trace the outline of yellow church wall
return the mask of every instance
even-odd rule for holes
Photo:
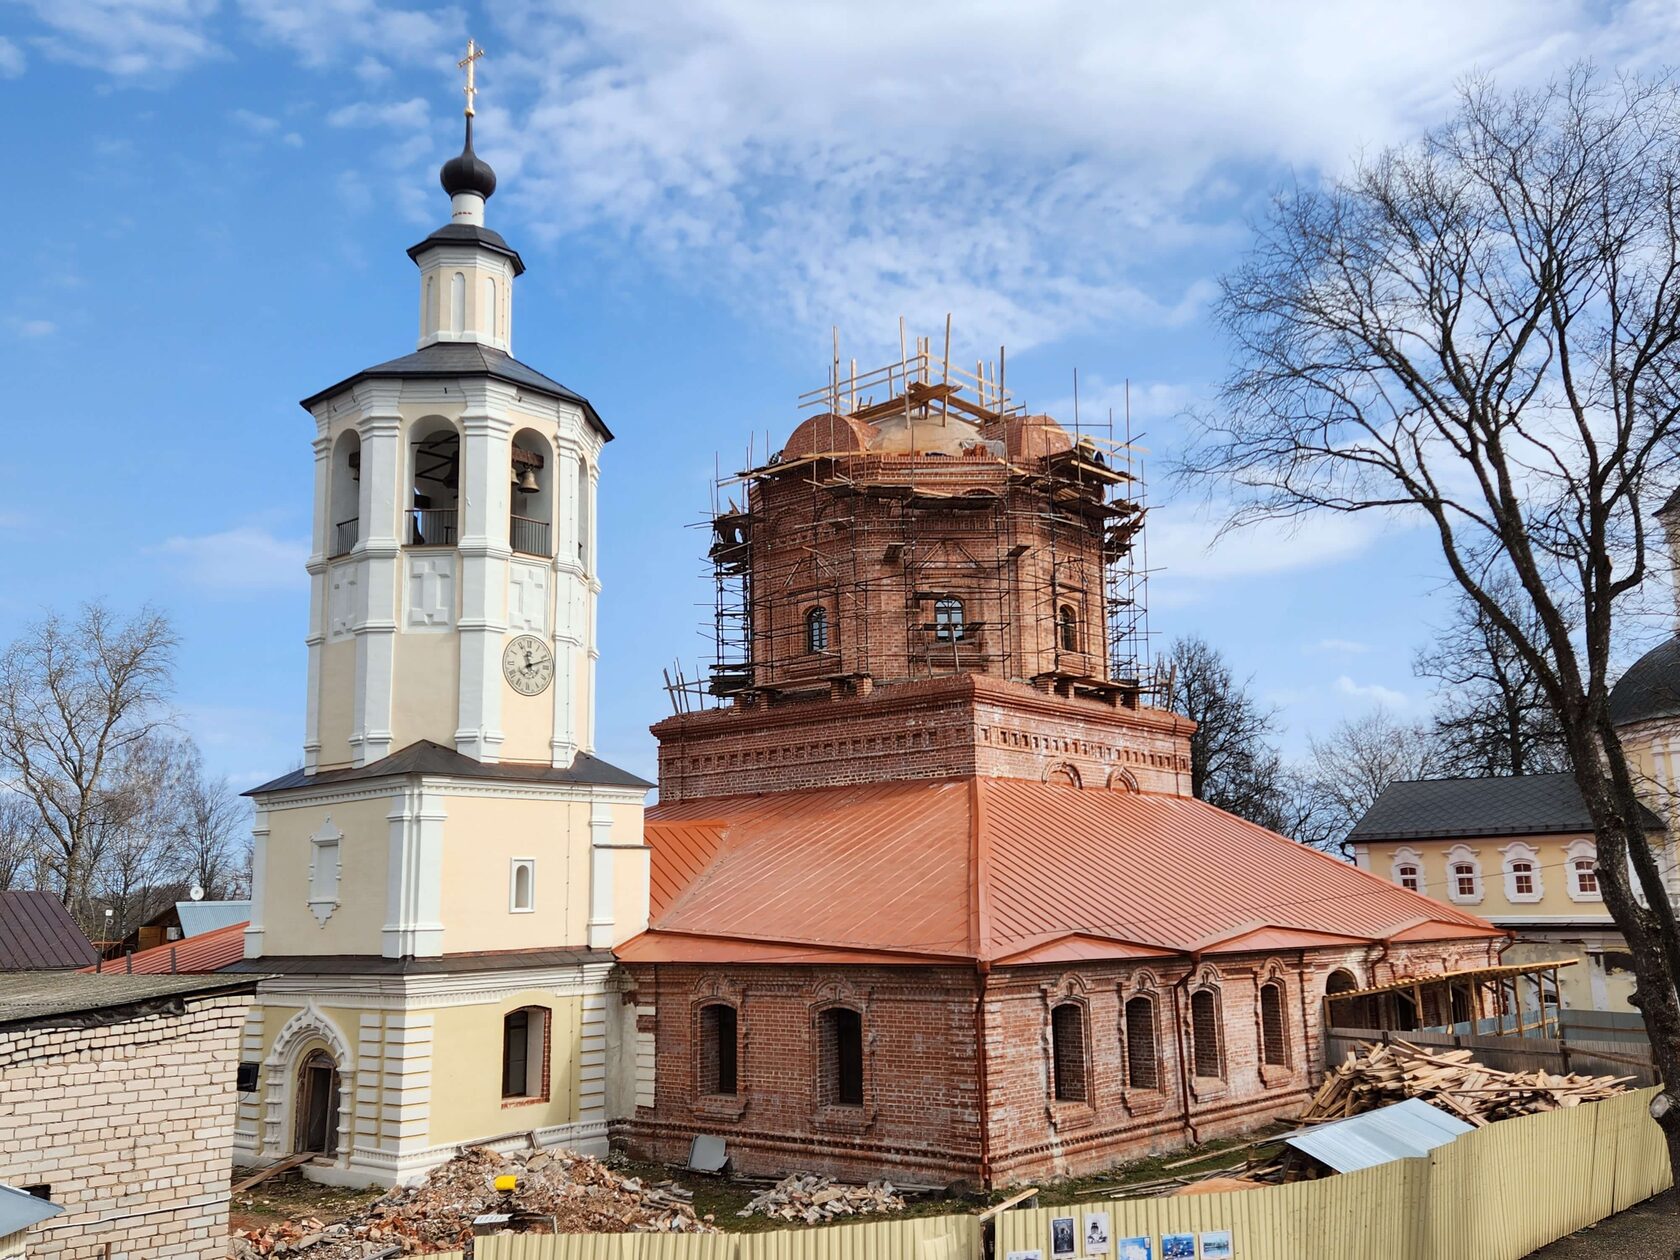
[[[459,639],[454,633],[407,631],[394,637],[394,682],[392,690],[392,748],[398,750],[424,739],[452,748],[458,723]]]
[[[351,639],[322,644],[318,702],[320,750],[318,765],[323,768],[349,765],[352,758],[349,737],[353,720],[356,673],[356,645]]]
[[[1590,834],[1572,835],[1520,836],[1463,840],[1441,839],[1367,843],[1370,869],[1375,875],[1394,881],[1394,854],[1404,848],[1418,855],[1424,878],[1423,893],[1434,899],[1488,917],[1528,916],[1611,921],[1602,901],[1576,901],[1569,896],[1568,845],[1583,840],[1592,841]],[[1539,900],[1512,901],[1506,896],[1503,848],[1514,843],[1525,844],[1535,852],[1541,893]],[[1480,902],[1457,902],[1449,896],[1448,853],[1462,846],[1468,848],[1480,866],[1483,896]]]
[[[579,1063],[583,1001],[580,997],[561,997],[541,989],[524,990],[494,1004],[445,1007],[433,1011],[434,1025],[429,1141],[433,1146],[466,1141],[509,1132],[574,1122],[579,1114]],[[501,1093],[503,1018],[510,1012],[529,1005],[548,1009],[549,1084],[547,1100],[504,1100]]]
[[[446,796],[445,849],[440,920],[446,925],[444,946],[446,953],[580,945],[585,943],[589,892],[589,807],[588,803],[484,796]],[[534,911],[511,911],[512,858],[535,858]]]
[[[501,685],[503,690],[501,725],[503,737],[500,753],[502,761],[550,764],[553,755],[551,743],[554,726],[554,697],[552,688],[534,696],[525,696],[513,690],[504,680]]]
[[[309,954],[381,954],[386,909],[390,795],[293,808],[270,808],[265,852],[263,917],[264,953],[272,955]],[[338,904],[323,925],[309,906],[312,848],[311,838],[329,818],[342,835],[339,845]]]
[[[645,930],[648,920],[651,851],[643,842],[644,809],[639,805],[617,805],[612,807],[612,838],[615,846],[636,845],[636,849],[618,848],[615,853],[614,876],[614,946]]]

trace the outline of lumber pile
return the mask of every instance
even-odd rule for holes
[[[1298,1120],[1306,1125],[1355,1115],[1410,1098],[1424,1100],[1478,1127],[1492,1121],[1598,1101],[1623,1092],[1632,1077],[1599,1077],[1552,1074],[1544,1071],[1506,1072],[1475,1061],[1471,1050],[1425,1049],[1402,1041],[1384,1045],[1366,1045],[1328,1072],[1321,1087]]]
[[[815,1224],[844,1216],[864,1215],[903,1210],[906,1201],[889,1181],[873,1181],[865,1185],[838,1185],[830,1178],[809,1174],[792,1174],[757,1195],[737,1214],[743,1217],[758,1215]]]
[[[361,1260],[377,1256],[419,1254],[471,1248],[475,1233],[503,1228],[536,1233],[717,1233],[710,1219],[695,1215],[691,1193],[668,1182],[654,1184],[616,1173],[599,1160],[565,1151],[533,1151],[502,1155],[487,1148],[469,1148],[413,1186],[396,1187],[352,1219],[328,1226],[313,1217],[234,1234],[232,1255],[240,1260],[277,1255],[305,1254],[309,1260]],[[508,1174],[518,1178],[512,1191],[496,1190],[495,1179]]]

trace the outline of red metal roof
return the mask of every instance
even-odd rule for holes
[[[655,902],[650,931],[619,950],[625,961],[810,961],[981,959],[1004,965],[1079,959],[1243,952],[1394,940],[1429,940],[1501,935],[1500,929],[1191,798],[1063,787],[1018,780],[976,778],[870,784],[676,803],[650,810],[647,838],[652,849]]]
[[[245,921],[142,950],[99,964],[98,970],[133,974],[202,973],[217,972],[243,959]],[[87,966],[79,969],[92,974],[97,967]]]
[[[97,953],[57,895],[47,891],[29,890],[0,891],[0,971],[70,969],[95,960]]]

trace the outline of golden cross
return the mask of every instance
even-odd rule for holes
[[[467,56],[457,64],[466,71],[466,83],[464,89],[466,100],[465,114],[470,117],[475,115],[474,98],[476,93],[475,80],[475,62],[484,55],[484,48],[477,46],[470,37],[467,46]]]

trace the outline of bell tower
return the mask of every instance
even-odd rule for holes
[[[419,270],[419,335],[415,353],[364,370],[303,401],[317,423],[309,685],[304,761],[308,770],[367,766],[420,739],[447,747],[485,764],[508,761],[564,767],[593,747],[595,660],[595,498],[600,452],[610,434],[587,399],[511,357],[514,283],[525,269],[518,252],[486,224],[486,204],[497,188],[494,170],[474,150],[473,50],[469,50],[464,149],[444,164],[439,179],[450,200],[450,221],[407,251]]]

